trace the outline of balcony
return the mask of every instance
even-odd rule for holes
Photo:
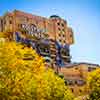
[[[51,54],[51,57],[56,57],[56,54]]]
[[[56,51],[56,48],[52,48],[54,47],[50,48],[51,51]]]
[[[72,57],[71,56],[61,55],[61,57],[67,59],[71,59]]]
[[[50,55],[49,51],[48,53],[46,52],[40,51],[40,55],[45,56],[50,56]]]

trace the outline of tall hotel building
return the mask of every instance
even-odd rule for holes
[[[16,10],[12,11],[14,12],[9,12],[4,15],[5,16],[0,17],[0,30],[1,32],[10,31],[9,34],[13,34],[12,38],[18,42],[21,42],[31,46],[35,49],[37,53],[45,58],[47,62],[51,62],[53,64],[60,66],[64,66],[68,63],[70,63],[71,59],[70,52],[70,48],[68,47],[74,43],[73,38],[73,33],[72,28],[70,28],[65,20],[60,17],[56,15],[53,15],[48,18],[43,17],[34,15],[20,11]]]

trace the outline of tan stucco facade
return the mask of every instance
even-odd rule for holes
[[[68,85],[71,89],[73,93],[77,96],[78,95],[80,95],[83,94],[81,95],[85,94],[83,95],[87,94],[88,90],[85,88],[87,88],[86,83],[86,81],[88,77],[89,73],[97,69],[98,68],[100,68],[100,66],[96,64],[84,63],[76,63],[72,64],[69,64],[69,65],[62,68],[61,68],[59,72],[63,74],[64,75],[64,79],[65,79]]]

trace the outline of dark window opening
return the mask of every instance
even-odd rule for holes
[[[76,70],[78,70],[77,66],[75,69]]]
[[[61,34],[58,35],[61,37]]]
[[[51,61],[47,59],[45,61],[49,63]]]
[[[65,37],[65,34],[63,34],[63,37]]]
[[[42,44],[40,44],[39,47],[38,47],[41,54],[49,54],[50,52],[50,51],[49,47],[45,46]]]
[[[5,19],[4,24],[6,24],[6,20]]]
[[[64,42],[65,43],[66,43],[65,39]]]
[[[83,80],[77,80],[77,85],[81,86],[85,84],[85,81]]]
[[[70,37],[72,37],[72,34],[70,34]]]
[[[88,67],[88,71],[90,72],[96,69],[97,68]]]
[[[61,24],[63,28],[64,26],[63,22],[62,24]]]
[[[80,94],[82,91],[83,90],[79,90]]]
[[[65,49],[61,49],[60,53],[63,55],[67,55],[67,53]]]
[[[57,23],[57,25],[60,25],[60,23]]]
[[[65,29],[62,29],[63,32],[65,32]]]
[[[71,88],[72,93],[75,91],[73,90],[75,89]]]
[[[27,20],[28,21],[29,21],[28,17]]]
[[[67,84],[70,85],[74,85],[74,84],[73,80],[67,80]]]
[[[62,31],[60,30],[62,29],[58,28],[59,31]]]
[[[12,24],[12,21],[10,19],[9,24]]]
[[[59,39],[59,42],[61,42],[61,39]]]

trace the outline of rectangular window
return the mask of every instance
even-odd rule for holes
[[[12,24],[12,21],[10,19],[9,24]]]

